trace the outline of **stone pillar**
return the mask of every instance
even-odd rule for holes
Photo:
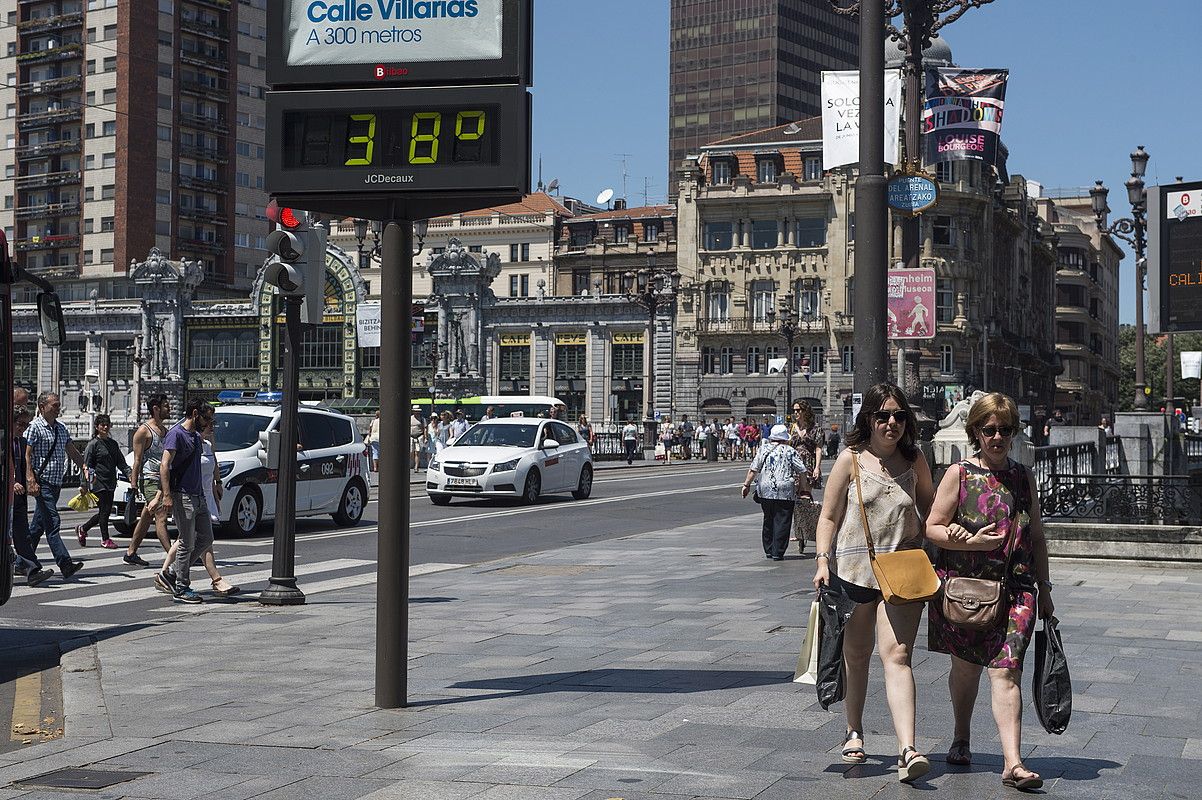
[[[1164,464],[1165,449],[1167,440],[1164,415],[1153,412],[1133,412],[1119,412],[1115,415],[1114,431],[1120,442],[1120,451],[1126,474],[1137,475],[1165,475]]]

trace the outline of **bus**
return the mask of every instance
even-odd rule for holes
[[[0,491],[0,522],[3,526],[3,540],[0,544],[0,605],[6,603],[11,595],[13,580],[13,554],[10,546],[13,474],[13,465],[8,455],[11,451],[14,375],[12,340],[13,328],[12,305],[12,287],[19,280],[29,281],[39,288],[36,302],[43,340],[48,346],[56,348],[62,345],[65,334],[65,326],[60,302],[51,285],[39,276],[28,273],[10,259],[7,238],[0,229],[0,373],[6,382],[0,387],[0,450],[4,455],[0,460],[0,481],[5,488]]]
[[[431,414],[440,413],[445,410],[452,412],[462,409],[469,421],[476,422],[482,419],[487,409],[491,406],[496,417],[522,416],[527,417],[555,417],[561,420],[566,419],[566,404],[557,398],[549,396],[496,395],[468,397],[456,399],[446,398],[417,398],[413,400],[412,405],[421,409],[422,418],[428,420]]]

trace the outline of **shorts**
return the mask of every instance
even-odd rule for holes
[[[149,504],[153,501],[156,495],[161,493],[161,481],[157,478],[143,478],[141,482],[142,492],[146,503]]]
[[[872,603],[882,600],[883,596],[879,589],[864,587],[844,581],[836,575],[831,574],[831,583],[847,598],[858,604]]]

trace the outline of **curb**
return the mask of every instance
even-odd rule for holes
[[[111,738],[113,734],[102,687],[99,657],[95,640],[90,636],[60,641],[60,669],[63,694],[64,712],[68,722],[67,735],[71,737]]]

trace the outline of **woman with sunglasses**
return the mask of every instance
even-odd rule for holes
[[[842,761],[862,765],[866,760],[863,717],[871,655],[876,643],[884,670],[886,696],[897,740],[899,780],[908,783],[929,771],[929,760],[915,749],[915,688],[911,664],[911,654],[924,604],[892,605],[884,603],[871,566],[863,520],[866,515],[876,553],[922,548],[924,539],[921,519],[930,509],[934,490],[929,467],[917,447],[913,414],[901,389],[889,383],[879,383],[865,392],[861,409],[847,435],[847,447],[839,454],[829,477],[817,531],[815,586],[838,592],[858,604],[845,629],[843,652],[847,733],[843,742]],[[865,514],[860,512],[861,495]]]
[[[1034,631],[1036,610],[1041,618],[1053,614],[1047,550],[1040,518],[1039,502],[1028,468],[1008,458],[1011,444],[1020,424],[1015,401],[1001,393],[991,393],[977,400],[970,408],[965,425],[975,456],[949,468],[941,481],[931,513],[926,522],[926,536],[940,548],[934,565],[941,578],[960,576],[1002,581],[1009,603],[1008,613],[993,628],[977,631],[955,626],[944,617],[939,602],[929,604],[929,650],[951,655],[949,682],[955,728],[946,763],[965,766],[971,764],[970,726],[982,669],[988,668],[994,714],[1004,758],[1002,784],[1019,789],[1035,789],[1043,786],[1041,776],[1023,766],[1021,755],[1021,674],[1025,653]]]
[[[821,447],[815,432],[815,416],[807,402],[798,400],[793,403],[789,427],[790,441],[805,465],[810,489],[820,487],[821,465]],[[797,542],[799,553],[804,554],[806,541],[815,540],[819,509],[812,496],[812,491],[798,492],[794,513],[790,540]]]

